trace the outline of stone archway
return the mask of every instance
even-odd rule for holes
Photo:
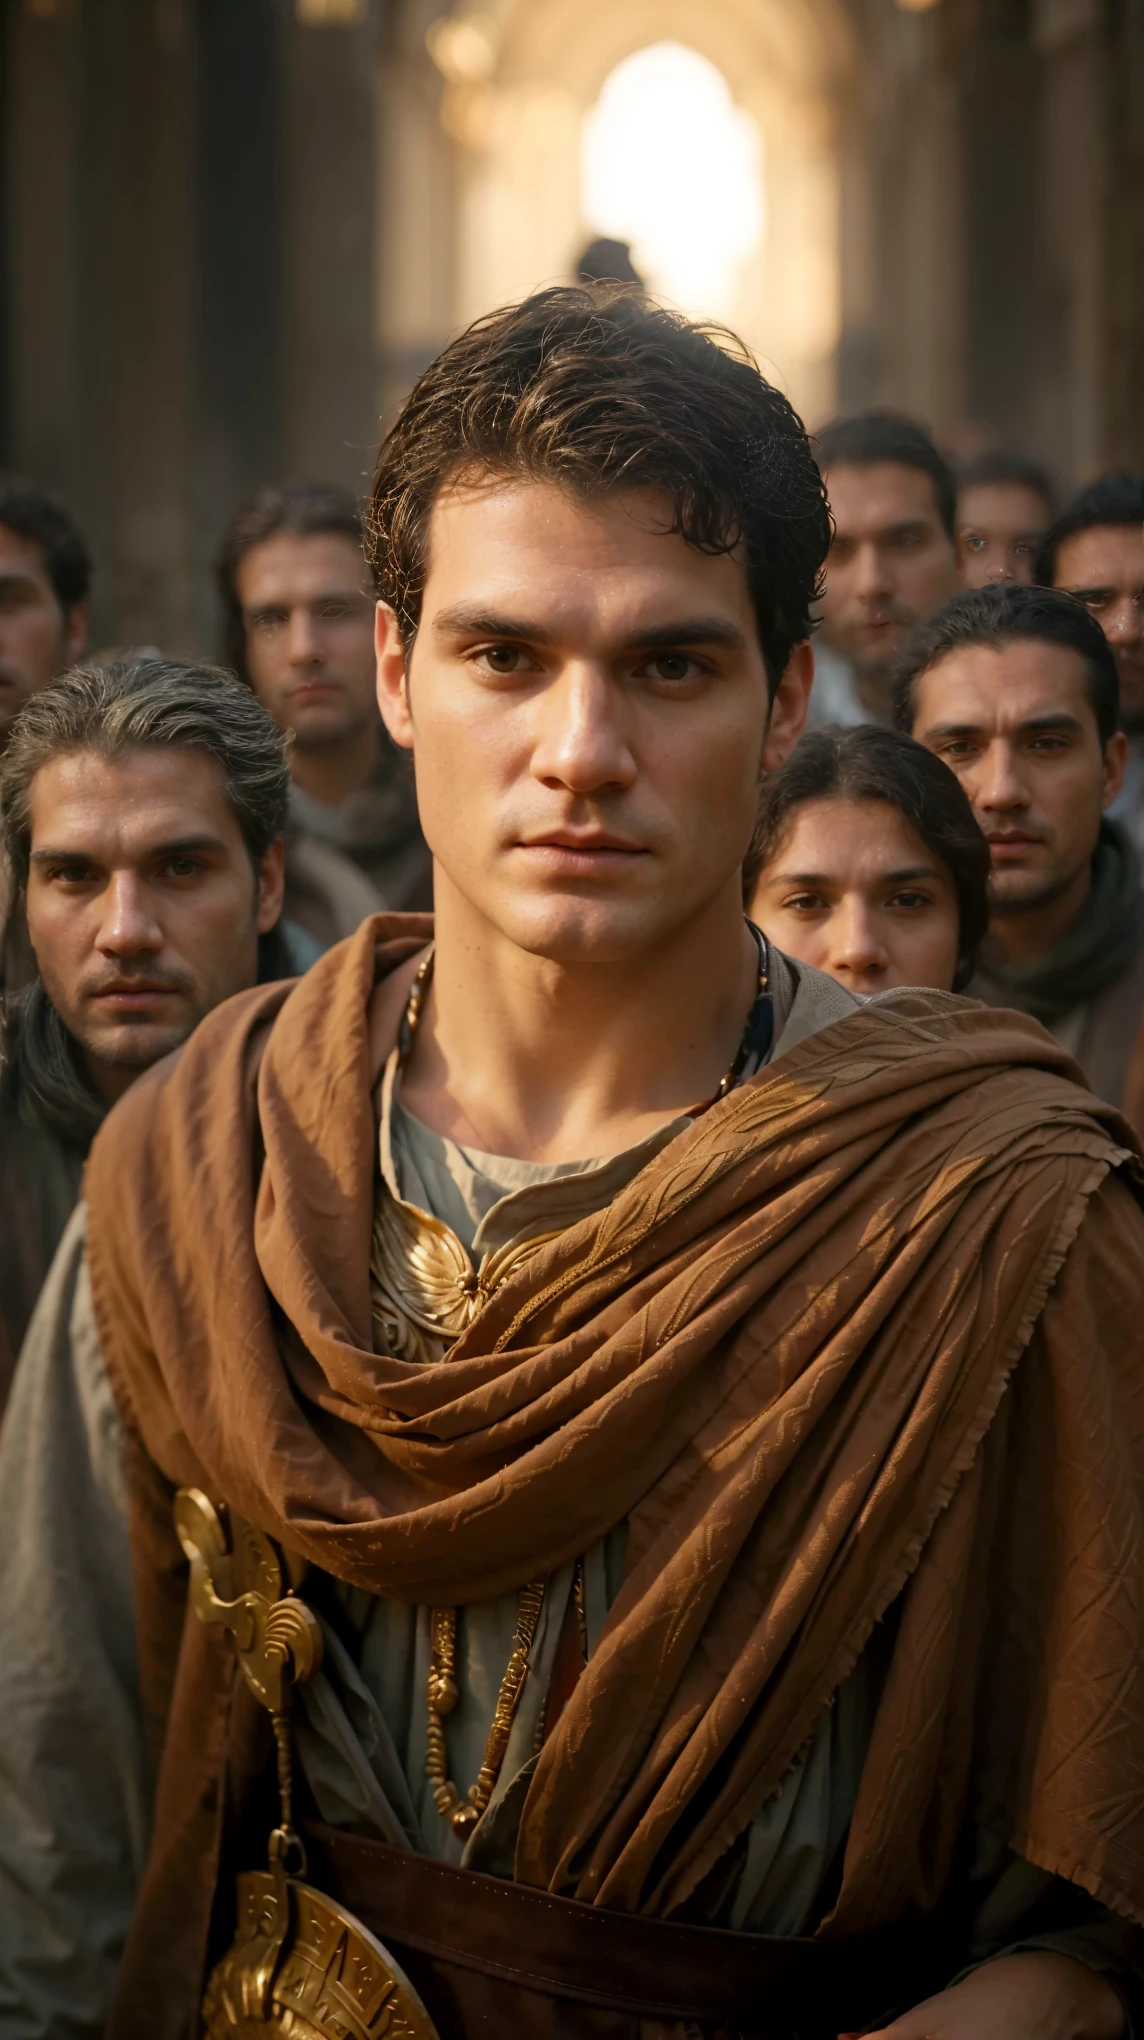
[[[429,47],[445,80],[441,118],[457,149],[458,179],[455,221],[455,316],[458,324],[549,281],[565,279],[585,236],[580,180],[582,126],[607,77],[624,58],[649,45],[675,40],[710,60],[728,81],[736,104],[752,117],[761,136],[766,202],[766,233],[741,270],[729,318],[806,415],[818,418],[832,406],[840,322],[839,109],[849,91],[857,58],[841,0],[551,0],[493,0],[479,12],[458,8],[430,28]]]

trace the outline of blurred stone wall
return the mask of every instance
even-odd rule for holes
[[[54,486],[76,507],[97,555],[96,642],[156,642],[175,653],[215,649],[212,549],[236,498],[265,482],[302,474],[366,487],[382,420],[473,304],[479,108],[429,54],[447,0],[0,0],[0,459]],[[921,12],[889,0],[705,0],[743,40],[761,28],[800,81],[799,146],[831,169],[807,232],[830,235],[814,258],[833,267],[836,347],[800,372],[813,410],[883,401],[916,411],[955,448],[999,437],[1039,453],[1068,485],[1113,462],[1144,464],[1144,0],[939,0]],[[479,0],[517,65],[567,38],[568,0]],[[634,23],[685,22],[684,0],[624,0]],[[775,269],[771,294],[798,296],[800,270]],[[797,255],[797,210],[782,230]],[[792,332],[799,307],[777,303]]]

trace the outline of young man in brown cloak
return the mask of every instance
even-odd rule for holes
[[[89,1165],[87,1237],[55,1266],[55,1307],[26,1351],[0,1464],[0,2004],[21,2034],[99,2032],[120,2036],[322,2034],[814,2040],[866,2030],[904,2040],[1118,2040],[1144,2002],[1144,1387],[1139,1326],[1144,1233],[1132,1136],[1034,1022],[933,993],[895,991],[866,1004],[760,942],[739,907],[758,780],[795,739],[810,684],[809,615],[829,537],[821,485],[797,418],[748,361],[634,296],[552,291],[472,328],[423,377],[381,453],[374,502],[380,701],[391,734],[414,754],[438,918],[378,917],[288,993],[268,987],[231,1002],[115,1110]]]

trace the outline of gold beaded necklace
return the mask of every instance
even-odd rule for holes
[[[428,1708],[426,1774],[432,1783],[435,1807],[459,1837],[467,1837],[486,1810],[500,1774],[511,1731],[529,1669],[529,1658],[548,1582],[532,1581],[519,1590],[513,1648],[501,1683],[478,1777],[465,1798],[449,1775],[444,1721],[456,1708],[459,1697],[456,1669],[457,1610],[448,1606],[430,1609],[431,1657],[427,1688]],[[401,1031],[399,1061],[403,1066],[411,1049],[431,977],[433,954],[432,948],[419,968],[409,997]],[[693,1109],[695,1116],[729,1094],[744,1066],[750,1048],[750,1017],[739,1050],[712,1098]],[[582,1650],[586,1659],[582,1564],[577,1564],[574,1592]],[[483,1282],[472,1286],[468,1313],[475,1316],[490,1291]],[[768,989],[765,951],[761,950],[756,1002]],[[533,1251],[554,1234],[527,1243]]]

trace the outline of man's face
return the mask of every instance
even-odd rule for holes
[[[930,617],[954,591],[957,571],[953,544],[941,521],[933,482],[924,471],[889,460],[861,467],[845,464],[831,468],[825,478],[836,531],[828,560],[822,624],[828,641],[862,674],[885,677],[911,628]]]
[[[23,702],[46,685],[80,656],[87,633],[87,606],[76,605],[66,612],[62,609],[46,569],[41,545],[0,524],[0,746],[5,741],[8,730]]]
[[[197,751],[143,749],[110,761],[86,750],[54,758],[35,775],[30,796],[31,862],[27,890],[28,928],[46,993],[80,1048],[91,1077],[102,1096],[117,1097],[140,1071],[180,1044],[214,1005],[257,981],[257,935],[276,925],[282,899],[282,844],[273,845],[256,878],[216,760]]]
[[[1101,626],[1117,661],[1124,728],[1135,733],[1144,732],[1144,529],[1140,526],[1096,526],[1068,537],[1057,551],[1055,584],[1081,600]]]
[[[1050,506],[1037,490],[1016,480],[976,483],[959,491],[957,515],[958,559],[962,585],[971,590],[996,582],[1032,583],[1035,554],[1051,519]]]
[[[1123,774],[1125,739],[1120,732],[1103,748],[1087,692],[1084,659],[1068,646],[1020,640],[998,650],[971,645],[949,652],[917,680],[913,735],[946,762],[959,778],[992,849],[992,911],[1000,915],[1036,909],[1064,896],[1085,870],[1096,846],[1101,813],[1117,795]]]
[[[737,902],[740,866],[752,832],[761,762],[776,765],[792,745],[805,713],[812,664],[806,647],[794,654],[768,726],[766,674],[746,574],[737,558],[704,555],[670,532],[671,503],[650,490],[584,503],[548,483],[498,479],[486,486],[445,491],[433,512],[422,616],[406,677],[393,612],[378,606],[379,702],[394,740],[414,750],[421,821],[436,862],[435,895],[443,915],[458,903],[517,948],[567,966],[634,959],[716,906],[721,914]]]
[[[276,535],[253,547],[240,562],[234,580],[244,619],[248,673],[257,698],[281,727],[293,730],[300,751],[340,747],[376,722],[372,597],[366,593],[364,561],[359,547],[350,538],[333,532],[303,536]]]

